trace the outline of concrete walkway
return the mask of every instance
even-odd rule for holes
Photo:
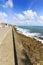
[[[10,27],[6,27],[8,28],[0,28],[0,65],[15,65],[14,62],[14,50],[13,45],[12,32],[12,28]]]
[[[32,65],[30,60],[27,55],[26,51],[25,51],[23,46],[22,43],[21,39],[20,38],[16,33],[14,28],[12,27],[3,27],[5,28],[0,28],[0,65]]]

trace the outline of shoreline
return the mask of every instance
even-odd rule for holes
[[[30,35],[26,35],[26,34],[19,30],[17,29],[19,28],[15,27],[17,32],[20,34],[21,34],[27,37],[33,38],[40,42],[42,43],[40,44],[43,44],[43,40],[36,38],[38,37],[31,36],[31,32]],[[34,34],[34,33],[33,32],[33,34]],[[35,34],[36,34],[36,33],[35,32]]]
[[[43,65],[43,44],[39,41],[34,38],[28,37],[20,33],[17,32],[16,28],[14,27],[14,30],[15,32],[14,33],[15,33],[16,44],[20,44],[17,46],[17,50],[19,49],[19,50],[22,49],[22,47],[23,47],[29,59],[30,58],[32,64],[34,64],[34,65],[38,65],[38,64],[40,65],[41,61]],[[22,55],[18,57],[21,58]],[[20,52],[18,53],[19,56],[19,53],[22,53]],[[19,49],[19,46],[20,46],[20,49]],[[21,47],[22,44],[22,47]],[[17,51],[18,52],[18,51]]]

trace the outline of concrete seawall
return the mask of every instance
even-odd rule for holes
[[[5,27],[2,26],[0,29],[0,65],[43,65],[43,44],[40,44],[42,43],[33,38],[27,37],[26,36],[21,34],[17,32],[15,27],[10,25],[8,27],[8,25]],[[4,26],[5,26],[5,25],[4,24]]]

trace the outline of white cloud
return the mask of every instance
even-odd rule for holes
[[[5,22],[17,25],[43,25],[43,16],[38,16],[38,15],[35,11],[29,10],[25,11],[21,12],[23,13],[19,13],[13,14],[15,15],[10,18],[11,17],[7,17],[9,16],[4,12],[0,12],[0,22]],[[14,18],[12,18],[12,17],[13,17]]]
[[[11,0],[9,0],[2,6],[6,8],[9,7],[11,7],[12,9],[13,5],[13,1]]]
[[[25,18],[29,19],[33,19],[37,16],[36,12],[33,12],[32,10],[28,10],[23,12],[25,16]]]
[[[24,15],[22,14],[16,14],[16,17],[20,20],[24,20]]]
[[[0,12],[0,22],[4,22],[8,20],[6,19],[8,15],[4,12]]]
[[[19,20],[31,20],[36,18],[37,17],[37,13],[32,11],[33,10],[28,10],[26,11],[25,11],[21,13],[15,14],[14,17],[15,18]]]
[[[36,20],[38,16],[36,12],[31,11],[33,10],[28,10],[26,11],[21,12],[23,13],[14,14],[14,21],[19,23],[19,24],[23,23],[21,24],[29,24],[33,23],[34,20],[35,22],[35,18]]]
[[[7,17],[7,14],[4,12],[0,12],[0,19]]]
[[[40,19],[43,20],[43,16],[40,16]]]
[[[13,17],[16,25],[19,25],[17,24],[22,25],[20,24],[25,25],[43,25],[43,21],[41,20],[43,20],[43,16],[38,16],[38,14],[34,11],[30,10],[26,10],[28,11],[23,11],[22,13],[14,14],[14,17]]]

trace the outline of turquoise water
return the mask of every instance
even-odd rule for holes
[[[43,26],[17,26],[21,29],[24,29],[21,31],[28,30],[26,31],[31,34],[38,33],[35,35],[33,36],[36,37],[39,39],[43,40]],[[38,34],[39,32],[39,35],[36,35]],[[27,33],[26,32],[26,34],[27,34]]]
[[[43,33],[43,26],[17,26],[20,28],[26,29],[31,31],[29,32],[36,32]]]

